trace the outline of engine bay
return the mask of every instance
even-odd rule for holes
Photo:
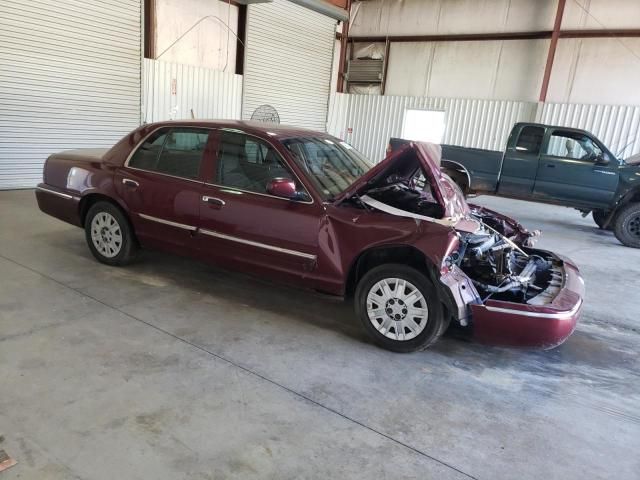
[[[471,206],[470,218],[477,227],[473,231],[457,230],[459,248],[446,259],[446,263],[461,269],[472,282],[477,292],[478,300],[482,303],[489,299],[533,305],[545,305],[551,303],[563,286],[563,271],[562,262],[548,252],[531,249],[539,232],[530,232],[513,220],[478,206]],[[387,185],[367,190],[366,195],[359,199],[362,204],[394,214],[409,214],[417,218],[442,219],[444,210],[434,197],[429,184],[420,176],[409,181],[391,178],[387,179]]]
[[[449,261],[457,266],[470,278],[477,290],[483,303],[490,298],[497,300],[535,305],[545,305],[553,300],[562,287],[563,278],[561,262],[547,252],[529,249],[528,252],[500,233],[483,224],[479,232],[460,234],[460,249],[449,257]]]

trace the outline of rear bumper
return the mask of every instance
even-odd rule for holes
[[[564,342],[574,331],[582,309],[585,290],[584,283],[578,269],[569,259],[556,255],[563,264],[563,286],[551,303],[546,305],[532,305],[490,300],[483,304],[473,304],[469,306],[471,311],[474,338],[481,342],[497,345],[541,348],[545,349],[552,348]]]
[[[80,196],[73,195],[58,188],[50,186],[41,182],[36,188],[35,194],[38,205],[41,211],[47,214],[59,219],[77,226],[81,226],[79,211]]]

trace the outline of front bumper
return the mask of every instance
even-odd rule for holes
[[[584,282],[577,267],[567,258],[555,255],[563,263],[563,286],[551,303],[544,305],[532,305],[493,300],[489,300],[482,304],[469,304],[472,319],[473,337],[480,342],[506,346],[529,347],[548,349],[560,345],[571,335],[575,328],[581,312],[585,291]]]

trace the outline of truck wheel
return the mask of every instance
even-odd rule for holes
[[[622,208],[617,214],[615,218],[613,228],[616,237],[623,245],[635,248],[640,248],[640,203],[632,203]]]
[[[400,264],[386,264],[372,269],[358,283],[355,294],[355,310],[366,331],[378,345],[395,352],[405,353],[425,349],[434,343],[448,327],[436,290],[429,279],[424,274],[413,268]]]
[[[85,221],[85,234],[87,243],[91,252],[96,259],[102,263],[114,266],[122,266],[130,263],[134,258],[138,249],[138,244],[128,220],[119,208],[108,202],[101,201],[92,205],[87,214]]]
[[[605,222],[607,217],[610,213],[609,211],[599,210],[593,210],[592,212],[592,216],[594,221],[600,229],[605,229],[603,228],[604,222]],[[614,222],[612,221],[606,229],[608,230],[612,230],[612,226]]]

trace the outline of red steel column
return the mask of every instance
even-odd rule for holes
[[[555,54],[557,46],[558,39],[560,36],[560,31],[566,0],[558,0],[558,4],[556,16],[551,38],[544,74],[539,100],[541,103],[546,101],[550,78],[552,71]]]
[[[341,94],[344,90],[344,79],[345,71],[346,55],[348,40],[350,18],[344,21],[343,21],[340,50],[339,65],[338,70],[337,81],[336,91]],[[347,0],[347,11],[350,17],[351,7],[352,0]]]

